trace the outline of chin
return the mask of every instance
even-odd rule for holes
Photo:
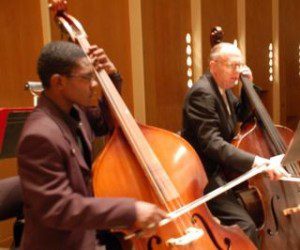
[[[228,84],[226,85],[225,85],[224,89],[227,89],[225,90],[230,89],[235,86],[232,84]]]
[[[234,80],[236,81],[229,82],[226,86],[226,89],[230,89],[236,86],[237,84],[238,86],[238,80]]]

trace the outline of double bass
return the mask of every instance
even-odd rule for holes
[[[299,184],[289,182],[273,181],[264,176],[260,175],[253,178],[248,181],[248,185],[242,185],[238,191],[245,207],[255,222],[258,227],[261,238],[261,249],[267,250],[276,249],[292,250],[300,249],[300,233],[299,229],[300,221],[300,188]],[[265,158],[269,158],[276,155],[285,154],[288,145],[293,136],[293,132],[289,129],[283,126],[275,126],[271,118],[249,79],[241,75],[240,80],[242,84],[242,88],[245,92],[253,108],[255,120],[242,125],[240,132],[232,143],[237,147],[246,151]],[[212,45],[219,43],[223,40],[223,31],[219,26],[212,29],[211,40]],[[298,163],[293,163],[283,167],[294,176],[300,176],[300,168]]]
[[[99,73],[95,70],[95,74],[116,121],[115,130],[100,156],[93,162],[93,186],[95,196],[104,197],[130,197],[156,204],[168,212],[172,212],[198,198],[202,196],[207,180],[202,164],[195,151],[186,141],[176,134],[158,128],[137,124],[106,72],[102,69]],[[158,228],[156,234],[149,238],[133,238],[134,249],[234,249],[238,250],[243,249],[248,250],[255,249],[254,245],[238,227],[222,227],[213,219],[205,204],[180,217],[165,226]],[[90,47],[85,31],[78,21],[64,11],[58,11],[56,15],[57,20],[74,42],[78,43],[85,52]]]

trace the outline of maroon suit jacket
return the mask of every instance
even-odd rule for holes
[[[95,229],[104,229],[116,227],[130,227],[134,222],[136,217],[133,199],[121,198],[93,198],[91,190],[91,171],[82,154],[75,137],[67,123],[63,114],[50,100],[42,95],[38,105],[26,122],[20,140],[18,150],[18,158],[19,172],[24,198],[25,227],[21,245],[21,249],[41,249],[45,250],[72,249],[95,249]],[[82,123],[81,130],[90,151],[93,134],[84,111],[77,108]],[[90,112],[89,117],[92,122],[94,112]],[[98,116],[93,118],[100,120]],[[94,122],[93,127],[97,127]]]

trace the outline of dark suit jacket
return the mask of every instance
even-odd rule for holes
[[[205,167],[208,177],[216,176],[223,167],[232,168],[238,171],[244,172],[250,169],[254,159],[254,155],[248,153],[237,148],[230,144],[235,135],[235,129],[238,121],[244,118],[248,113],[247,105],[240,103],[231,90],[226,90],[227,97],[232,116],[228,114],[224,100],[221,95],[217,85],[211,74],[207,72],[196,82],[186,95],[183,111],[183,126],[182,135],[195,149],[199,155]]]
[[[91,171],[82,154],[79,145],[62,112],[46,97],[42,96],[37,106],[26,122],[19,142],[18,157],[19,171],[24,198],[25,228],[21,246],[22,249],[47,249],[51,250],[66,249],[80,249],[84,250],[95,249],[95,229],[103,229],[115,227],[131,226],[135,220],[134,200],[125,198],[93,198],[91,190]],[[86,144],[91,153],[91,142],[93,134],[85,113],[77,107],[82,124],[81,129]],[[99,112],[89,112],[89,119],[100,122],[99,128],[102,128],[100,117],[96,117]],[[97,122],[94,122],[93,127],[97,128]]]

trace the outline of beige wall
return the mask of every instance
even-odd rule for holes
[[[35,0],[28,1],[18,0],[12,1],[0,1],[0,29],[2,34],[0,41],[0,54],[1,58],[0,63],[0,107],[23,107],[32,105],[31,95],[24,90],[25,81],[30,80],[38,80],[35,71],[35,60],[43,43],[42,34],[40,10],[39,2]],[[0,179],[10,176],[16,175],[16,162],[14,158],[7,160],[0,160]],[[8,246],[11,239],[11,228],[12,220],[0,223],[0,246]],[[36,13],[34,16],[28,13]]]
[[[242,38],[238,42],[246,52],[247,63],[253,70],[255,82],[265,90],[263,100],[270,114],[280,118],[283,123],[294,128],[300,116],[299,102],[300,98],[299,59],[299,31],[300,21],[299,17],[300,3],[296,0],[253,0],[249,1],[239,0],[115,0],[108,1],[100,0],[79,1],[69,0],[69,12],[81,21],[89,35],[89,41],[103,47],[124,77],[123,96],[131,111],[138,110],[138,119],[152,125],[175,131],[181,129],[181,111],[183,100],[187,87],[185,40],[186,33],[192,33],[194,47],[202,53],[194,53],[199,61],[194,62],[194,79],[198,78],[200,73],[207,68],[207,58],[210,50],[209,37],[210,29],[216,25],[222,26],[225,33],[225,41],[231,42],[235,39]],[[60,39],[59,31],[51,20],[51,25],[47,25],[46,4],[39,6],[44,0],[12,1],[0,1],[0,27],[2,34],[0,41],[0,107],[23,107],[32,105],[31,95],[24,90],[24,83],[29,80],[38,80],[35,70],[36,59],[45,40],[45,34],[50,34],[49,39]],[[273,86],[268,80],[268,44],[275,41],[279,41],[278,53],[280,59],[275,63],[279,73],[278,78]],[[0,162],[0,178],[16,174],[15,159]],[[1,238],[8,237],[6,227],[0,227]],[[278,12],[274,11],[274,3],[278,4]],[[278,21],[278,33],[273,28]],[[145,93],[134,92],[140,89]],[[275,94],[276,88],[281,92]],[[195,6],[200,9],[195,12]]]
[[[41,19],[39,6],[39,2],[34,0],[28,1],[17,0],[13,1],[0,1],[0,27],[2,35],[0,41],[0,53],[1,57],[0,66],[0,107],[22,107],[31,105],[31,98],[29,94],[24,91],[24,85],[27,80],[32,79],[38,80],[35,74],[35,61],[40,49],[42,45],[42,36]],[[28,13],[36,13],[35,15],[31,15]]]
[[[183,0],[174,1],[170,0],[163,1],[159,0],[153,1],[142,1],[142,15],[144,50],[145,92],[146,112],[147,124],[156,126],[175,131],[180,130],[181,118],[181,113],[183,98],[187,88],[186,87],[187,78],[186,73],[187,69],[186,62],[186,54],[185,50],[186,44],[185,39],[186,33],[191,33],[191,24],[190,5],[189,1]]]
[[[224,0],[158,0],[154,1],[146,0],[133,0],[139,3],[140,9],[135,12],[140,12],[141,31],[134,33],[136,23],[129,9],[129,0],[101,1],[97,0],[83,1],[73,1],[69,0],[69,11],[81,21],[86,29],[91,43],[95,43],[104,48],[124,77],[123,96],[129,107],[132,111],[141,106],[145,106],[144,115],[147,123],[175,131],[179,130],[181,125],[181,108],[184,95],[187,89],[186,84],[187,79],[186,72],[185,35],[188,31],[193,36],[194,26],[199,25],[201,32],[201,37],[193,37],[193,42],[202,48],[200,72],[207,69],[207,60],[210,48],[209,35],[211,27],[218,25],[222,26],[225,33],[224,41],[231,41],[240,37],[240,29],[244,32],[246,56],[248,65],[253,69],[255,82],[265,90],[263,100],[271,114],[273,113],[274,87],[268,80],[268,44],[274,41],[272,4],[277,0],[230,1]],[[40,1],[16,1],[6,2],[2,1],[0,23],[5,38],[0,41],[1,64],[0,77],[2,83],[0,87],[0,107],[6,107],[27,106],[32,104],[31,95],[22,88],[26,80],[37,80],[35,69],[35,62],[40,49],[44,43],[43,34],[48,30],[52,35],[52,39],[60,39],[59,31],[51,20],[51,28],[42,25]],[[290,0],[279,3],[279,32],[280,71],[281,109],[281,120],[289,122],[293,125],[299,116],[296,104],[299,84],[291,84],[298,81],[298,29],[297,10],[294,6],[299,3],[294,0]],[[135,49],[135,43],[141,50],[139,64],[143,64],[142,78],[132,74],[136,61],[131,57]],[[192,14],[191,3],[200,5],[199,21],[191,20]],[[133,86],[143,85],[144,92],[143,98],[133,98],[140,93],[133,93]],[[239,4],[244,1],[244,14],[241,18],[241,11]],[[141,83],[131,80],[139,79]],[[237,40],[241,46],[243,41]],[[200,77],[198,72],[194,78]],[[27,13],[36,13],[31,16]],[[143,42],[138,45],[139,40]]]
[[[281,89],[281,100],[282,122],[294,128],[299,120],[300,114],[300,110],[299,106],[300,100],[300,81],[299,68],[300,60],[299,62],[300,53],[299,55],[300,35],[300,21],[299,17],[300,13],[300,1],[290,1],[279,1],[279,31],[280,51],[280,67],[281,73],[280,77]]]
[[[211,47],[210,40],[210,32],[213,26],[221,26],[225,34],[224,37],[224,41],[229,42],[233,42],[233,40],[238,38],[237,27],[237,5],[236,1],[216,0],[202,0],[201,2],[202,6],[201,8],[202,12],[201,20],[202,18],[202,37],[201,41],[203,48],[203,70],[207,70],[208,62],[209,55]],[[226,13],[231,13],[228,15],[224,14]]]
[[[88,39],[91,44],[96,44],[100,47],[104,48],[107,54],[121,73],[124,81],[122,91],[124,99],[129,108],[133,110],[131,65],[130,48],[129,17],[128,3],[127,0],[114,0],[108,1],[91,0],[87,1],[69,1],[68,10],[70,14],[71,14],[81,22],[88,35]],[[57,26],[52,22],[51,30],[53,35],[53,40],[59,40],[61,36],[60,35]]]
[[[269,82],[269,61],[268,57],[269,53],[269,44],[273,42],[272,39],[272,0],[266,0],[262,1],[258,0],[254,0],[252,1],[246,1],[246,53],[247,63],[249,67],[253,70],[254,76],[254,82],[259,86],[265,91],[262,96],[265,105],[272,115],[272,99],[273,83]]]

